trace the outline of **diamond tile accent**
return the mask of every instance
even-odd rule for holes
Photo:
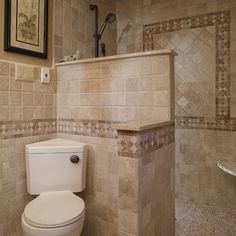
[[[186,114],[188,116],[197,116],[214,117],[216,112],[216,103],[215,98],[216,94],[215,90],[216,72],[216,67],[215,54],[216,48],[215,37],[216,33],[215,26],[200,27],[202,28],[187,29],[174,32],[170,32],[154,35],[154,49],[159,49],[170,48],[176,51],[179,54],[175,61],[175,68],[176,78],[175,85],[176,101],[181,109],[176,109],[176,115]]]
[[[219,130],[232,131],[236,131],[236,118],[228,118],[230,119],[222,118],[215,118],[195,117],[186,117],[182,116],[184,117],[176,117],[176,128],[180,128],[199,129],[204,129]]]
[[[109,138],[117,138],[117,131],[112,128],[113,125],[118,123],[120,122],[116,122],[101,120],[84,120],[64,119],[58,119],[57,124],[57,129],[58,133],[62,133],[79,135],[90,136],[100,137]]]
[[[186,107],[189,103],[189,102],[183,95],[177,102],[182,108]]]
[[[175,141],[175,129],[174,122],[173,124],[144,131],[137,132],[131,131],[118,131],[118,145],[119,155],[129,157],[138,158],[145,154],[150,152],[161,148]]]
[[[178,100],[183,96],[191,102],[183,107],[179,104],[176,105],[177,116],[185,117],[189,116],[189,119],[200,117],[215,117],[218,119],[226,118],[225,124],[228,123],[230,116],[230,33],[230,11],[223,11],[196,16],[188,17],[166,21],[144,26],[144,50],[148,51],[153,49],[171,47],[178,51],[182,63],[177,63],[176,68],[177,73],[176,78],[177,89],[176,94]],[[209,78],[208,70],[214,77],[214,86],[206,81],[204,81],[204,77]],[[210,64],[204,62],[207,57],[211,62],[214,56],[215,63],[209,63],[215,66],[214,74],[211,68],[206,67]],[[202,79],[202,83],[192,83],[196,79],[196,75]],[[187,54],[191,59],[187,58],[183,63],[184,54]],[[188,86],[182,86],[181,81],[188,82]],[[215,47],[215,55],[211,53]],[[195,65],[200,65],[200,71]],[[197,74],[191,73],[196,70]],[[203,51],[206,55],[202,55]],[[214,108],[211,104],[215,104]],[[205,128],[209,128],[206,124]],[[186,71],[188,69],[192,72]],[[214,42],[214,37],[216,41]]]
[[[22,121],[0,121],[0,139],[8,139],[24,137],[42,135],[56,133],[57,131],[57,124],[56,119],[36,119],[38,120]]]

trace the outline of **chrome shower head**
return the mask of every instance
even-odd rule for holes
[[[105,21],[105,22],[109,22],[110,24],[114,22],[116,19],[116,15],[114,13],[110,13],[106,16]]]

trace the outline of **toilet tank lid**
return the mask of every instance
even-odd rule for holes
[[[30,144],[26,145],[26,152],[29,153],[41,154],[44,153],[75,153],[73,152],[79,153],[83,153],[86,149],[86,144],[78,141],[62,139],[50,139],[52,140],[43,141]]]

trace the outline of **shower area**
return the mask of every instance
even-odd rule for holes
[[[150,24],[144,25],[144,50],[171,48],[178,53],[175,65],[175,92],[176,148],[176,235],[234,235],[236,231],[235,225],[236,219],[236,205],[235,150],[235,128],[233,87],[235,76],[230,66],[233,61],[232,48],[235,44],[231,41],[234,11],[224,10],[226,11],[213,12],[168,20]]]
[[[180,236],[189,235],[236,235],[236,179],[235,175],[236,151],[236,53],[236,2],[228,0],[224,1],[216,0],[188,1],[184,0],[178,1],[132,0],[102,1],[58,1],[56,8],[55,46],[56,58],[71,54],[79,48],[84,59],[104,54],[104,43],[106,47],[106,56],[121,54],[170,48],[177,52],[175,67],[175,88],[176,164],[175,170],[176,188],[176,235]],[[100,12],[97,18],[96,8]],[[160,80],[160,90],[163,85]]]

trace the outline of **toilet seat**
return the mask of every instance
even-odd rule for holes
[[[84,216],[85,209],[85,205],[83,200],[79,197],[69,191],[60,191],[56,192],[48,192],[40,194],[37,198],[31,201],[25,208],[23,215],[25,222],[32,226],[42,228],[53,228],[60,227],[71,224],[79,219]]]

